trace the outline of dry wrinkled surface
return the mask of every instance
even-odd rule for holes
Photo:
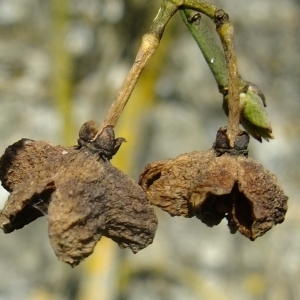
[[[103,235],[109,237],[123,247],[128,247],[135,253],[152,243],[157,226],[157,220],[153,208],[147,199],[142,189],[133,180],[111,165],[109,161],[101,159],[102,155],[85,147],[78,148],[74,147],[66,148],[59,146],[53,146],[47,142],[22,139],[7,148],[0,161],[0,178],[4,187],[11,193],[3,209],[0,213],[0,226],[5,233],[9,233],[26,225],[39,217],[48,214],[50,242],[58,258],[74,267],[92,253],[96,243]]]
[[[233,155],[225,152],[221,155],[214,149],[204,152],[193,152],[181,155],[177,158],[148,164],[140,176],[140,184],[146,193],[149,200],[155,205],[168,212],[171,216],[197,217],[204,223],[210,226],[218,225],[223,218],[227,218],[229,227],[232,233],[238,231],[250,239],[254,240],[279,223],[283,222],[287,208],[287,198],[278,184],[276,177],[255,161],[243,155]]]

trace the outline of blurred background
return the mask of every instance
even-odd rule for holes
[[[286,221],[252,243],[240,234],[231,235],[224,220],[218,227],[209,228],[196,219],[173,218],[157,208],[159,227],[153,244],[134,256],[130,250],[122,250],[110,240],[102,238],[91,256],[74,269],[58,261],[48,241],[46,218],[41,218],[22,229],[7,235],[0,232],[0,300],[112,300],[193,299],[244,300],[260,299],[273,300],[299,299],[300,291],[300,207],[299,203],[300,109],[300,37],[300,0],[275,1],[271,0],[214,0],[211,2],[228,12],[235,27],[236,42],[240,72],[244,78],[259,85],[266,97],[275,139],[261,144],[252,139],[250,143],[250,155],[276,175],[285,192],[290,198]],[[160,0],[0,0],[0,154],[9,145],[24,137],[36,140],[45,140],[66,146],[75,144],[80,126],[87,120],[101,121],[117,93],[133,61],[143,33],[147,31],[159,8]],[[212,147],[218,128],[227,124],[221,107],[222,97],[200,51],[177,13],[167,27],[159,49],[144,72],[116,128],[116,135],[125,137],[128,142],[123,145],[112,163],[137,180],[144,166],[149,162],[170,158],[195,150],[204,151]],[[4,205],[8,193],[0,187],[0,208]]]

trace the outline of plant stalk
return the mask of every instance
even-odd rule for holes
[[[163,0],[159,11],[152,24],[148,33],[143,36],[141,45],[138,51],[135,61],[124,82],[117,97],[114,101],[93,140],[98,137],[106,126],[110,125],[114,127],[127,103],[141,73],[158,47],[165,28],[168,22],[178,9],[193,9],[202,12],[213,20],[217,27],[217,31],[220,37],[223,46],[228,73],[227,77],[228,79],[229,111],[228,134],[231,146],[233,146],[235,138],[239,131],[240,114],[239,109],[239,80],[233,34],[233,26],[229,21],[229,17],[224,11],[209,3],[201,0]],[[225,81],[223,77],[222,82]]]
[[[151,26],[149,32],[142,37],[142,41],[133,65],[130,70],[116,98],[112,104],[109,110],[100,126],[98,131],[93,139],[94,140],[98,137],[106,126],[110,125],[115,127],[119,118],[125,107],[136,85],[141,73],[150,60],[152,56],[158,47],[165,28],[167,24],[178,8],[168,0],[164,0],[161,6],[157,15],[153,21]]]
[[[228,107],[229,111],[228,122],[227,134],[232,148],[234,145],[235,139],[239,132],[240,115],[239,98],[239,77],[237,65],[237,60],[234,41],[234,31],[233,26],[229,20],[229,16],[222,10],[217,10],[215,17],[216,29],[221,41],[223,46],[228,73]]]

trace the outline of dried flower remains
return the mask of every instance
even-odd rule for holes
[[[40,217],[48,215],[50,241],[55,253],[60,260],[74,266],[78,265],[81,261],[92,253],[95,246],[102,236],[109,237],[124,248],[128,247],[135,253],[152,243],[157,226],[157,220],[153,209],[141,187],[126,175],[112,165],[109,161],[117,151],[124,139],[120,138],[115,139],[113,128],[108,126],[93,142],[92,138],[97,130],[97,124],[91,121],[84,124],[81,129],[77,146],[67,148],[60,146],[54,146],[47,142],[23,139],[8,147],[0,160],[0,177],[3,187],[11,193],[4,207],[0,212],[0,226],[5,233],[9,233],[26,225]]]
[[[217,135],[216,141],[212,149],[205,152],[193,152],[181,155],[176,158],[148,164],[140,176],[140,184],[153,204],[168,212],[172,216],[196,217],[209,226],[214,226],[219,224],[223,218],[227,219],[231,233],[238,231],[253,241],[278,223],[283,223],[287,207],[287,198],[279,186],[276,177],[267,170],[260,164],[247,157],[249,137],[245,131],[241,133],[236,137],[234,148],[230,148],[226,130],[220,129]]]

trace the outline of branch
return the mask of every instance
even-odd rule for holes
[[[237,61],[235,49],[234,38],[234,30],[228,15],[221,9],[216,12],[215,17],[216,29],[220,37],[224,50],[225,57],[228,71],[228,107],[229,111],[228,122],[227,134],[230,142],[230,146],[233,147],[234,145],[235,139],[239,132],[240,115],[239,100],[239,78],[237,66]]]
[[[92,141],[96,140],[96,139],[102,132],[105,127],[110,126],[115,126],[131,95],[139,78],[141,73],[150,60],[152,56],[158,47],[165,28],[167,24],[178,8],[168,0],[163,1],[158,13],[153,22],[148,33],[145,34],[142,38],[142,42],[133,65],[126,78],[119,92],[117,97],[112,104],[99,129]]]
[[[211,33],[204,22],[202,21],[200,13],[196,11],[188,9],[182,9],[180,12],[183,20],[199,47],[218,85],[219,90],[223,95],[223,108],[227,116],[229,115],[227,89],[228,83],[227,72],[227,68],[224,54],[217,44]],[[239,99],[240,105],[241,123],[245,130],[253,137],[262,143],[262,138],[268,141],[270,139],[274,138],[270,121],[265,108],[266,106],[265,98],[261,90],[254,84],[244,80],[239,75]]]

